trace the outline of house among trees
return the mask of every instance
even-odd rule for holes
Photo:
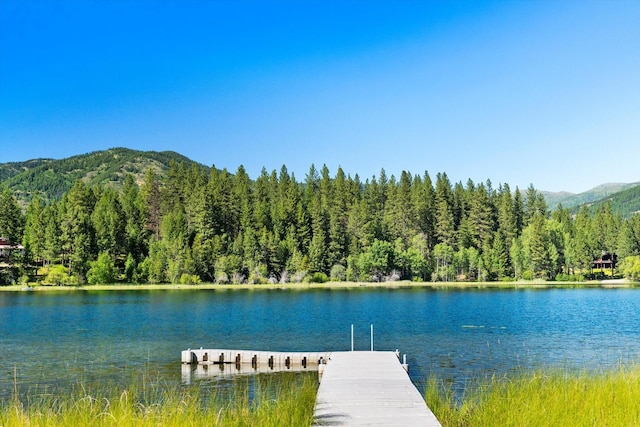
[[[617,261],[617,254],[603,253],[601,257],[593,261],[592,260],[592,265],[593,269],[609,269],[613,270],[615,268]]]
[[[24,246],[20,244],[13,245],[8,239],[4,237],[0,237],[0,262],[5,263],[11,263],[12,256],[15,251],[18,251],[20,255],[24,254]]]
[[[16,253],[21,256],[24,255],[24,246],[17,244],[13,245],[8,238],[0,237],[0,285],[3,284],[13,283],[15,279],[15,273],[14,256]]]

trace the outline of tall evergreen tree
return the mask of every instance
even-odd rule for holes
[[[536,212],[537,197],[538,193],[533,184],[530,184],[526,192],[525,203],[525,207],[523,221],[524,226],[528,225],[530,221]]]
[[[387,228],[389,231],[389,239],[393,241],[400,239],[403,245],[403,249],[408,248],[412,237],[419,232],[416,222],[416,214],[412,200],[412,177],[410,173],[403,171],[401,175],[400,180],[393,190],[393,196],[390,195],[387,205],[386,214]]]
[[[333,188],[331,200],[329,202],[329,233],[328,262],[328,266],[340,265],[345,266],[346,262],[348,243],[348,234],[347,229],[349,197],[348,186],[343,169],[339,167],[335,178],[332,184]]]
[[[0,236],[8,239],[11,244],[17,244],[22,241],[23,227],[23,218],[21,210],[16,199],[11,190],[10,190],[5,186],[0,186]]]
[[[446,173],[438,173],[436,180],[435,199],[435,233],[437,241],[451,247],[454,243],[455,235],[455,228],[453,210],[453,199],[451,186]]]
[[[546,279],[550,277],[552,268],[549,249],[550,245],[549,235],[544,215],[540,212],[536,212],[529,222],[527,238],[526,242],[531,264],[530,267],[535,277]]]
[[[125,216],[119,201],[117,194],[113,189],[107,188],[103,192],[96,204],[91,217],[96,236],[97,252],[105,252],[113,259],[124,253],[127,247],[126,234],[126,225]]]
[[[516,235],[521,235],[523,229],[525,224],[525,210],[522,195],[518,187],[517,186],[514,195],[514,202],[513,200],[514,208],[514,216],[516,228]]]
[[[36,193],[29,204],[26,211],[26,219],[22,241],[24,247],[30,258],[34,260],[37,266],[39,264],[44,265],[46,236],[46,218],[44,214],[45,206],[38,192]],[[37,276],[37,268],[36,269]]]
[[[412,198],[413,210],[417,227],[423,235],[426,241],[427,249],[426,257],[431,252],[435,243],[435,233],[434,228],[435,222],[434,218],[435,212],[435,192],[429,175],[426,171],[422,179],[418,174],[414,178],[414,182],[412,190]]]
[[[160,236],[161,208],[161,194],[159,181],[153,168],[148,168],[145,173],[144,181],[141,187],[142,206],[144,217],[145,228],[157,241]]]
[[[77,275],[80,283],[84,282],[86,273],[89,268],[89,262],[97,255],[95,241],[95,231],[91,218],[96,201],[94,192],[79,179],[74,184],[68,194],[66,201],[64,213],[64,227],[62,230],[63,234],[66,238],[66,247],[69,254],[70,267],[70,271]]]
[[[624,258],[629,256],[640,255],[640,215],[634,215],[622,223],[618,237],[617,253],[620,258]]]
[[[60,225],[61,216],[58,209],[58,203],[54,200],[50,205],[46,206],[43,212],[45,226],[44,243],[44,248],[43,257],[50,263],[56,262],[61,254],[61,232]]]
[[[491,245],[492,235],[494,227],[492,215],[491,202],[485,187],[483,184],[479,184],[471,196],[469,215],[469,220],[472,232],[472,242],[475,248],[480,249],[487,242]]]
[[[618,238],[617,232],[620,227],[619,225],[620,221],[619,217],[613,215],[613,214],[610,202],[599,205],[599,206],[594,215],[592,221],[592,234],[595,245],[594,249],[603,253],[614,253],[616,249]]]
[[[119,196],[120,205],[124,216],[126,240],[126,252],[131,254],[136,263],[140,261],[146,253],[146,241],[144,233],[144,205],[141,199],[139,188],[132,175],[127,174]]]

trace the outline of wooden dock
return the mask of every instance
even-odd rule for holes
[[[422,395],[411,382],[407,373],[400,363],[396,353],[376,351],[356,351],[352,352],[332,352],[322,373],[314,414],[315,426],[442,426],[427,405]]]
[[[310,352],[276,352],[201,348],[182,351],[183,381],[188,384],[194,379],[207,377],[285,371],[319,371],[320,383],[314,411],[315,426],[417,426],[437,427],[441,425],[426,403],[424,398],[412,383],[405,368],[400,362],[398,352],[382,351]]]
[[[246,371],[248,366],[255,370],[262,372],[266,372],[267,370],[280,371],[292,369],[301,370],[318,370],[318,365],[330,358],[331,352],[285,352],[265,351],[243,350],[219,349],[201,349],[190,349],[182,351],[181,358],[183,364],[199,365],[229,365],[237,367],[237,369]]]

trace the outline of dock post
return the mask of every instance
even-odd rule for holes
[[[354,326],[355,325],[351,324],[351,350],[353,353],[354,349]]]
[[[372,323],[370,327],[371,329],[371,351],[374,351],[374,328]]]
[[[318,362],[318,373],[319,383],[322,379],[323,374],[325,367],[325,362],[323,357],[320,357],[319,361]]]

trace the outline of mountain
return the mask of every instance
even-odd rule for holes
[[[548,206],[552,209],[555,209],[560,202],[564,208],[574,208],[586,203],[592,203],[606,198],[620,192],[640,185],[640,181],[636,183],[609,183],[600,185],[582,193],[576,194],[565,192],[559,192],[557,193],[545,191],[540,191],[544,196]]]
[[[547,204],[551,209],[555,209],[560,202],[565,206],[565,201],[576,195],[575,193],[565,192],[560,192],[540,191],[543,195]]]
[[[627,218],[635,214],[640,214],[640,184],[635,184],[635,186],[626,189],[603,198],[597,201],[588,204],[591,211],[595,212],[599,206],[605,203],[610,203],[613,214],[620,214],[623,218]],[[573,213],[577,213],[579,207],[574,207],[569,210]]]
[[[51,161],[51,159],[35,159],[22,162],[16,162],[0,164],[0,182],[4,182],[10,178],[23,172],[30,169],[34,169],[43,164]]]
[[[161,178],[172,162],[183,162],[187,168],[196,165],[208,170],[209,168],[175,152],[169,151],[158,152],[152,151],[140,151],[124,148],[113,148],[106,150],[93,152],[58,160],[50,159],[35,159],[22,162],[0,163],[0,181],[15,192],[18,199],[22,202],[28,201],[34,191],[40,191],[47,199],[56,199],[69,190],[76,180],[81,179],[91,185],[97,185],[119,187],[127,174],[132,174],[137,181],[141,184],[145,171],[149,168],[154,168]]]
[[[640,214],[640,185],[635,186],[614,194],[601,201],[602,202],[611,202],[613,213],[620,213],[624,218],[636,214]]]

